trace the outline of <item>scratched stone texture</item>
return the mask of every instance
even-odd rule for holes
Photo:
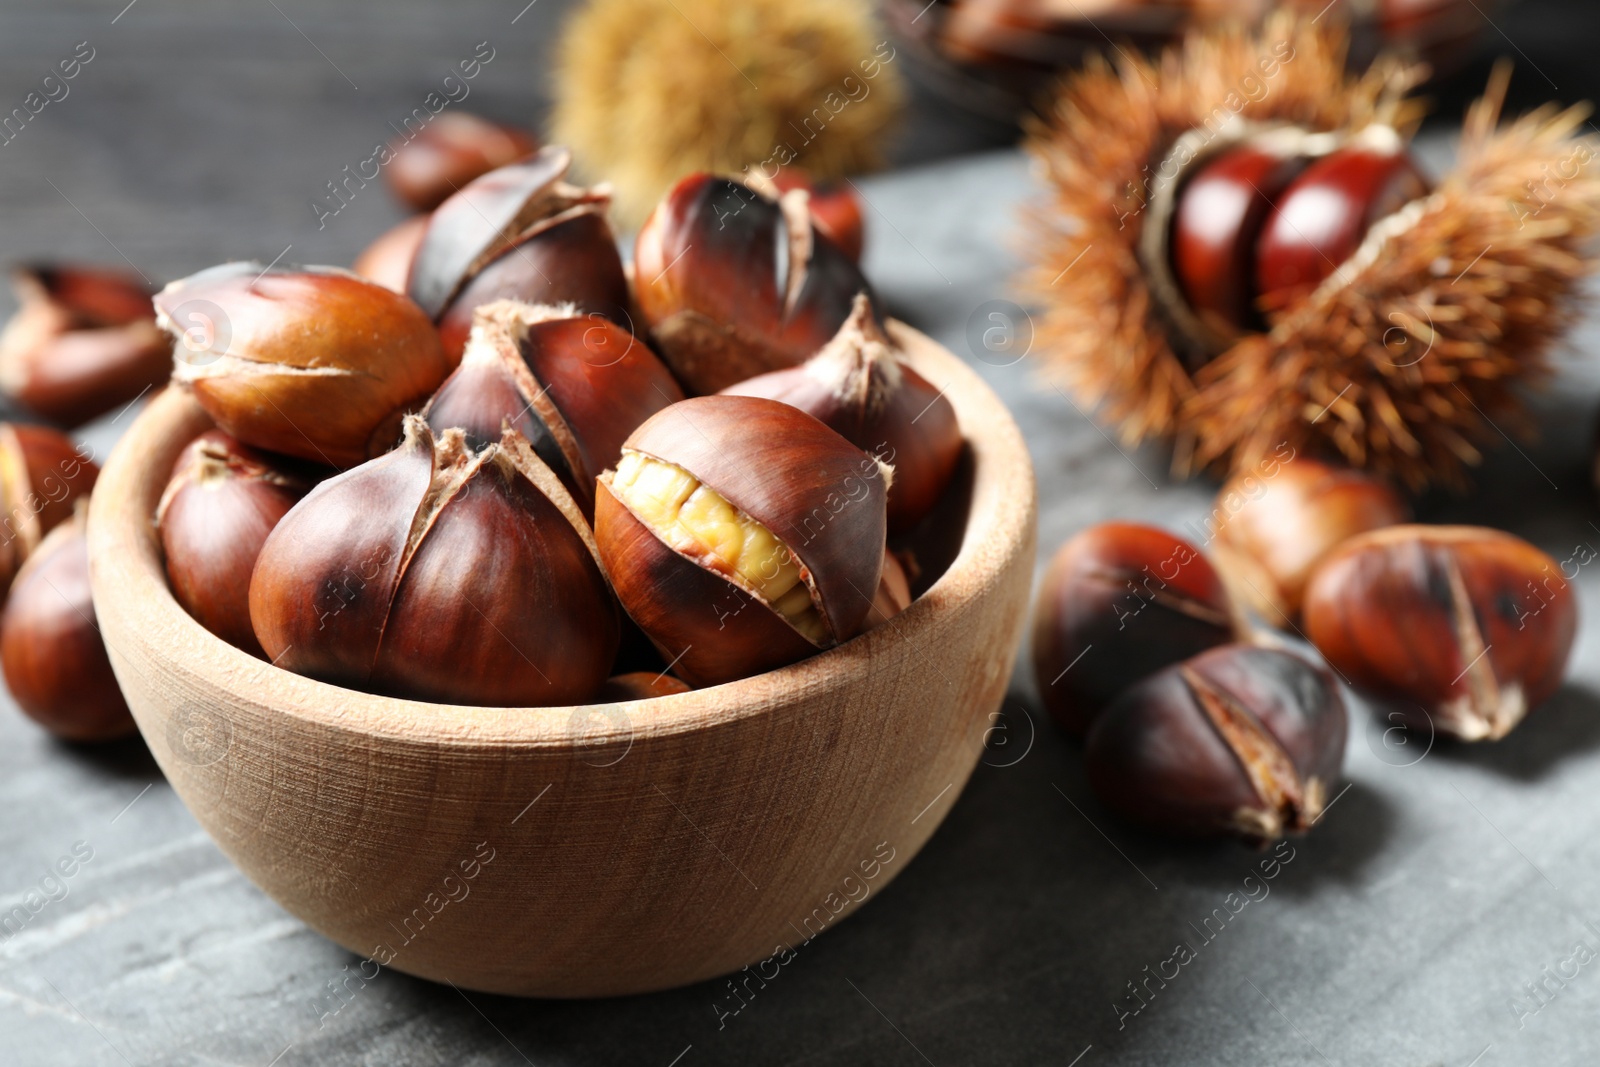
[[[159,1065],[681,1064],[908,1064],[1345,1065],[1590,1064],[1600,1059],[1600,965],[1589,964],[1520,1017],[1508,1005],[1585,943],[1600,944],[1600,764],[1600,573],[1579,576],[1584,624],[1568,686],[1517,733],[1495,747],[1391,751],[1357,705],[1347,759],[1348,790],[1270,882],[1270,895],[1243,908],[1135,1015],[1127,993],[1235,891],[1263,858],[1238,846],[1175,844],[1122,828],[1089,794],[1077,752],[1047,727],[1020,679],[985,762],[926,851],[855,917],[806,947],[739,1010],[722,982],[611,1002],[548,1003],[466,994],[390,972],[328,1000],[358,960],[309,931],[240,876],[195,825],[138,742],[92,751],[55,744],[0,701],[0,912],[38,891],[56,897],[0,945],[0,1065]],[[398,214],[375,185],[319,231],[307,203],[345,164],[357,161],[481,39],[497,49],[466,106],[501,118],[538,118],[546,105],[547,49],[565,6],[560,0],[316,5],[307,0],[76,2],[0,6],[0,112],[7,112],[81,40],[96,51],[69,91],[0,151],[0,256],[124,261],[161,280],[231,257],[345,263]],[[860,182],[870,204],[868,269],[895,312],[975,362],[1029,434],[1039,477],[1043,548],[1102,518],[1125,517],[1175,525],[1202,517],[1214,485],[1170,483],[1158,451],[1123,454],[1069,402],[1031,377],[1036,355],[1012,364],[968,343],[981,304],[1006,298],[1022,241],[1014,211],[1033,191],[1023,159],[987,129],[920,93],[889,173]],[[1425,500],[1426,517],[1506,525],[1564,559],[1581,543],[1600,545],[1588,457],[1600,382],[1600,320],[1590,319],[1560,354],[1556,387],[1538,401],[1541,441],[1494,454],[1474,496]],[[1498,12],[1487,44],[1519,61],[1516,100],[1580,99],[1600,88],[1590,54],[1600,15],[1586,0],[1541,0]],[[1437,91],[1439,118],[1420,142],[1431,166],[1449,161],[1452,121],[1487,69],[1487,59]],[[75,850],[92,857],[62,883],[45,883],[47,870]],[[127,416],[85,434],[104,455]]]

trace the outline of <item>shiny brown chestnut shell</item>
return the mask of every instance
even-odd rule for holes
[[[642,700],[674,695],[690,691],[690,686],[669,674],[644,671],[616,675],[607,679],[594,699],[596,704]]]
[[[18,267],[11,273],[20,308],[0,333],[0,390],[51,421],[69,427],[78,426],[131,401],[165,381],[169,373],[170,344],[156,325],[150,287],[136,274],[114,269],[63,264]]]
[[[428,215],[417,215],[404,220],[382,234],[365,249],[352,265],[353,273],[399,293],[404,293],[412,264],[429,222]]]
[[[564,147],[546,147],[528,160],[494,170],[462,188],[434,211],[413,261],[406,291],[438,325],[445,351],[453,360],[461,356],[476,307],[504,298],[551,305],[566,303],[626,323],[631,299],[620,255],[606,216],[609,192],[572,186],[563,180],[572,158]]]
[[[786,194],[775,202],[737,181],[701,173],[683,178],[654,210],[641,229],[635,245],[635,297],[660,353],[689,392],[708,395],[757,374],[801,364],[831,339],[849,315],[855,296],[872,290],[856,264],[812,223],[803,194]]]
[[[312,485],[302,472],[288,470],[285,464],[243,444],[215,429],[196,438],[180,454],[157,509],[156,524],[165,555],[165,568],[176,600],[207,630],[238,648],[257,656],[264,655],[254,632],[249,611],[249,586],[254,565],[268,534]]]
[[[436,433],[460,426],[474,448],[498,440],[506,423],[526,437],[537,454],[561,478],[587,517],[593,514],[595,478],[617,463],[626,437],[652,414],[684,398],[676,381],[646,343],[597,313],[580,314],[573,306],[553,307],[500,300],[477,309],[473,331],[459,366],[432,397],[422,415]]]
[[[1032,649],[1035,679],[1045,707],[1068,733],[1082,737],[1105,707],[1133,684],[1161,669],[1236,638],[1232,604],[1219,575],[1196,546],[1161,529],[1133,523],[1105,522],[1081,531],[1059,549],[1047,568],[1033,612]]]
[[[1328,674],[1288,651],[1248,645],[1225,645],[1164,669],[1131,687],[1097,718],[1085,742],[1085,761],[1091,785],[1106,806],[1150,829],[1167,833],[1202,836],[1230,833],[1259,844],[1311,828],[1332,798],[1328,789],[1341,773],[1348,718],[1338,687]]]
[[[895,477],[888,496],[888,521],[891,534],[909,531],[931,511],[950,482],[964,446],[954,409],[943,392],[898,359],[894,346],[880,326],[866,294],[857,294],[849,319],[820,351],[802,365],[757,376],[727,387],[724,394],[767,397],[787,403],[811,414],[857,446],[895,467]]]
[[[438,115],[419,130],[390,144],[392,157],[383,170],[390,189],[397,199],[415,212],[429,212],[463,186],[490,171],[527,156],[538,148],[538,141],[530,132],[500,124],[470,113],[453,110]]]
[[[1415,728],[1471,741],[1502,738],[1560,687],[1577,628],[1577,600],[1561,564],[1531,544],[1508,533],[1483,527],[1402,525],[1377,530],[1348,540],[1319,563],[1306,590],[1304,631],[1331,665],[1358,687],[1392,703],[1394,711]]]
[[[1296,458],[1276,464],[1270,471],[1251,471],[1233,476],[1220,488],[1212,514],[1218,565],[1235,583],[1233,591],[1276,626],[1298,620],[1306,583],[1317,563],[1342,541],[1370,530],[1410,521],[1410,507],[1394,489],[1373,475],[1307,458]]]
[[[82,510],[47,535],[18,574],[0,620],[0,665],[13,698],[26,714],[56,736],[68,741],[91,742],[112,740],[132,734],[137,729],[116,680],[105,645],[97,628],[89,581],[89,555],[85,536],[86,510]]]
[[[220,428],[248,445],[330,466],[351,467],[388,446],[398,437],[399,420],[406,411],[419,407],[452,369],[426,316],[407,297],[338,268],[263,267],[252,263],[229,263],[169,284],[155,299],[160,324],[175,337],[173,380],[191,392]]]
[[[797,189],[806,192],[808,210],[818,230],[832,240],[851,261],[859,264],[864,248],[864,221],[859,201],[853,189],[845,182],[819,184],[798,168],[791,166],[781,169],[771,180],[779,195]]]
[[[618,647],[618,610],[598,563],[590,533],[570,496],[515,430],[480,451],[468,449],[461,430],[447,431],[436,441],[421,418],[409,417],[401,447],[318,485],[278,523],[263,546],[250,583],[250,608],[255,632],[269,658],[282,667],[335,684],[419,700],[492,706],[540,706],[585,703],[604,682]]]
[[[0,523],[0,592],[7,588],[26,559],[34,552],[46,534],[72,517],[77,499],[88,497],[100,472],[87,451],[60,432],[47,427],[12,423],[0,423]]]
[[[783,666],[854,636],[865,623],[879,585],[885,549],[885,483],[891,475],[880,463],[810,416],[788,405],[762,398],[713,396],[687,399],[656,414],[631,435],[623,450],[672,465],[688,474],[771,533],[798,565],[823,631],[820,641],[811,641],[774,608],[706,555],[694,559],[670,546],[613,491],[613,471],[602,475],[597,492],[595,534],[603,561],[624,608],[683,679],[696,687],[718,684]]]

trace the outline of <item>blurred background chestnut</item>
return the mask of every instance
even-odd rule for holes
[[[89,582],[89,555],[85,536],[86,508],[80,505],[73,516],[48,534],[18,574],[0,619],[0,665],[12,696],[25,713],[57,737],[77,743],[114,740],[134,733],[137,728],[118,686],[107,651],[97,627]]]
[[[396,199],[415,212],[429,212],[476,177],[529,155],[539,147],[537,138],[529,131],[493,122],[474,114],[452,109],[433,117],[432,121],[407,137],[391,142],[392,157],[382,171]]]
[[[1195,546],[1158,528],[1125,522],[1107,522],[1088,528],[1060,546],[1045,573],[1034,608],[1032,646],[1035,680],[1046,709],[1069,734],[1083,736],[1099,713],[1131,685],[1162,668],[1237,638],[1231,604],[1219,574]]]
[[[1291,832],[1305,832],[1320,818],[1342,766],[1348,719],[1337,685],[1327,673],[1288,651],[1245,645],[1225,645],[1166,668],[1131,687],[1096,720],[1088,736],[1084,753],[1090,784],[1104,803],[1124,816],[1158,832],[1203,836],[1228,833],[1262,845]]]

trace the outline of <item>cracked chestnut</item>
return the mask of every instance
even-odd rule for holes
[[[268,534],[310,487],[310,482],[282,464],[214,429],[193,440],[180,454],[157,508],[156,523],[162,543],[169,582],[180,605],[210,632],[252,655],[264,655],[252,627],[249,608],[249,586],[254,565]]]
[[[131,401],[165,381],[170,371],[170,344],[156,325],[150,287],[136,274],[110,268],[61,265],[18,267],[11,275],[20,308],[0,333],[0,390],[51,421],[67,427],[76,427]]]
[[[430,400],[422,415],[436,433],[460,426],[474,448],[499,439],[504,423],[518,430],[567,487],[587,517],[593,515],[595,478],[618,461],[627,436],[655,412],[684,398],[681,389],[664,365],[643,341],[597,313],[581,314],[571,306],[551,307],[499,300],[476,310],[473,329],[458,367]]]
[[[634,255],[636,300],[660,353],[691,394],[711,394],[758,374],[801,364],[830,340],[849,316],[855,295],[872,290],[854,262],[813,224],[803,191],[788,192],[775,201],[739,182],[702,173],[683,178],[653,211],[638,234]]]
[[[4,508],[0,521],[0,592],[10,585],[18,570],[50,531],[72,517],[77,499],[89,496],[100,470],[86,452],[65,435],[48,427],[0,422],[0,508]]]
[[[109,656],[98,629],[89,582],[89,555],[85,534],[86,508],[80,506],[69,520],[50,531],[17,575],[0,621],[0,660],[8,689],[23,711],[57,737],[74,742],[109,741],[132,734],[137,729],[113,672]]]
[[[1275,625],[1298,620],[1306,583],[1317,563],[1339,544],[1360,533],[1410,521],[1410,509],[1402,497],[1383,481],[1369,474],[1307,458],[1297,458],[1277,465],[1270,475],[1252,472],[1234,476],[1220,489],[1213,511],[1218,566],[1235,580],[1234,592]]]
[[[783,403],[756,397],[710,396],[682,401],[655,414],[629,437],[617,467],[600,476],[594,530],[604,564],[623,606],[682,678],[697,687],[735,680],[794,662],[854,637],[864,626],[880,583],[886,536],[885,494],[892,470],[810,416]]]
[[[1560,564],[1532,544],[1502,531],[1482,527],[1401,525],[1362,534],[1337,547],[1316,569],[1307,588],[1304,610],[1306,634],[1332,666],[1357,686],[1387,701],[1412,726],[1469,741],[1501,739],[1560,687],[1577,628],[1577,600]]]
[[[1219,574],[1195,546],[1156,527],[1109,521],[1081,532],[1060,547],[1045,574],[1033,612],[1032,653],[1036,683],[1047,710],[1068,733],[1081,737],[1104,708],[1131,685],[1161,669],[1210,648],[1236,640],[1232,606]]]
[[[852,262],[860,263],[864,245],[864,221],[858,198],[847,183],[817,183],[801,170],[792,166],[781,169],[771,180],[779,195],[797,189],[806,192],[809,213],[818,230],[834,242]]]
[[[1194,836],[1233,834],[1262,846],[1290,832],[1305,832],[1320,818],[1342,765],[1348,717],[1336,683],[1326,672],[1283,650],[1236,644],[1219,647],[1159,671],[1129,689],[1096,720],[1086,740],[1085,759],[1089,781],[1102,802],[1125,817],[1152,830]]]
[[[466,342],[475,308],[501,298],[539,304],[573,303],[580,312],[596,312],[626,324],[631,300],[621,259],[606,214],[611,199],[606,189],[578,187],[563,180],[572,159],[565,147],[546,147],[529,159],[490,172],[463,187],[434,211],[415,255],[406,291],[437,324],[444,349],[452,360],[458,359]]]
[[[961,455],[963,440],[952,405],[942,392],[898,358],[896,347],[880,327],[865,293],[857,295],[849,318],[817,354],[798,367],[763,374],[728,387],[724,394],[774,398],[811,414],[857,446],[893,465],[896,474],[888,496],[888,521],[891,534],[909,530],[931,511],[950,481]]]
[[[420,417],[411,416],[400,448],[321,483],[288,512],[268,536],[253,571],[249,595],[253,628],[267,656],[278,666],[338,685],[413,699],[487,706],[542,706],[587,703],[609,674],[619,641],[618,609],[600,567],[590,531],[570,496],[518,432],[508,429],[498,442],[473,451],[460,430],[448,430],[436,439]]]
[[[189,391],[220,428],[245,444],[330,466],[351,468],[398,439],[400,420],[407,411],[420,407],[452,369],[430,321],[409,298],[337,268],[264,268],[255,263],[228,263],[171,283],[155,298],[160,325],[175,337],[172,380]]]
[[[399,201],[417,213],[431,211],[462,187],[482,175],[534,153],[539,142],[527,131],[499,124],[470,113],[453,110],[439,115],[409,137],[391,142],[392,157],[383,170],[390,189]]]

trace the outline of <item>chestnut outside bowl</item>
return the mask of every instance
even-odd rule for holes
[[[892,324],[913,365],[952,400],[969,447],[970,503],[953,562],[922,597],[889,623],[807,661],[738,682],[662,698],[578,708],[501,709],[430,704],[358,693],[289,673],[231,647],[196,624],[170,595],[152,515],[178,450],[210,423],[188,395],[171,389],[150,403],[109,459],[92,500],[90,535],[95,606],[118,679],[150,750],[188,809],[235,864],[282,906],[343,947],[403,972],[486,992],[554,997],[619,995],[675,987],[740,969],[829,928],[900,873],[946,815],[983,751],[985,732],[1007,686],[1025,614],[1035,548],[1035,489],[1028,451],[1009,413],[975,373],[920,332]]]

